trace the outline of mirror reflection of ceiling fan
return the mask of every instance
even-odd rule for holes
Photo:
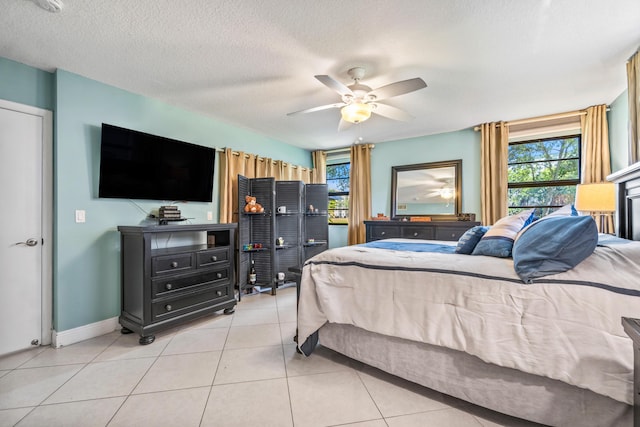
[[[348,70],[349,76],[354,80],[353,84],[347,86],[327,75],[316,75],[315,78],[329,88],[337,92],[341,97],[342,102],[320,106],[286,114],[293,115],[313,112],[335,108],[341,108],[341,119],[337,130],[343,130],[354,124],[362,122],[370,118],[372,113],[395,120],[408,121],[413,118],[410,114],[396,107],[380,102],[386,99],[419,90],[428,86],[420,77],[396,82],[374,89],[359,82],[365,75],[365,68],[358,67]]]
[[[397,185],[397,198],[398,202],[407,203],[440,203],[443,198],[448,202],[455,198],[455,188],[453,175],[454,173],[453,167],[445,167],[437,169],[405,171],[398,180]]]

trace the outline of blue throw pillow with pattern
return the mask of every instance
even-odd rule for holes
[[[511,257],[514,241],[519,231],[534,221],[534,210],[532,209],[517,214],[501,218],[487,231],[478,243],[472,253],[472,255],[482,255],[505,258]]]
[[[471,254],[479,241],[485,234],[490,227],[484,226],[475,226],[465,232],[460,238],[455,249],[455,253],[464,254]]]

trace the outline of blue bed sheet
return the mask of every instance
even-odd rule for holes
[[[455,253],[456,246],[442,244],[418,242],[414,243],[380,240],[382,241],[375,241],[366,243],[361,245],[367,247],[403,251],[425,252],[446,253],[451,254]]]

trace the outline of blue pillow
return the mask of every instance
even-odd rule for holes
[[[548,216],[535,222],[522,232],[513,246],[513,257],[515,270],[519,277],[526,283],[532,283],[533,279],[570,270],[592,254],[598,241],[598,231],[595,222],[591,216]]]
[[[455,249],[455,253],[464,254],[471,254],[476,246],[477,244],[487,231],[490,228],[486,226],[475,226],[465,232],[460,238]]]
[[[534,216],[534,210],[532,209],[517,214],[501,218],[488,230],[477,244],[471,255],[482,255],[507,258],[511,256],[514,240],[519,231],[524,227],[533,222]]]

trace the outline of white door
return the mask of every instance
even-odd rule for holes
[[[50,332],[42,329],[52,322],[42,316],[50,316],[51,309],[42,306],[45,299],[50,304],[48,268],[42,264],[47,262],[48,250],[43,250],[43,241],[48,227],[42,220],[49,220],[48,215],[43,216],[43,204],[48,204],[47,189],[48,185],[43,179],[49,168],[44,166],[43,146],[52,138],[44,134],[50,131],[50,125],[41,110],[4,101],[0,105],[0,233],[0,325],[2,325],[0,337],[0,355],[50,342]],[[54,242],[47,241],[49,247]]]

